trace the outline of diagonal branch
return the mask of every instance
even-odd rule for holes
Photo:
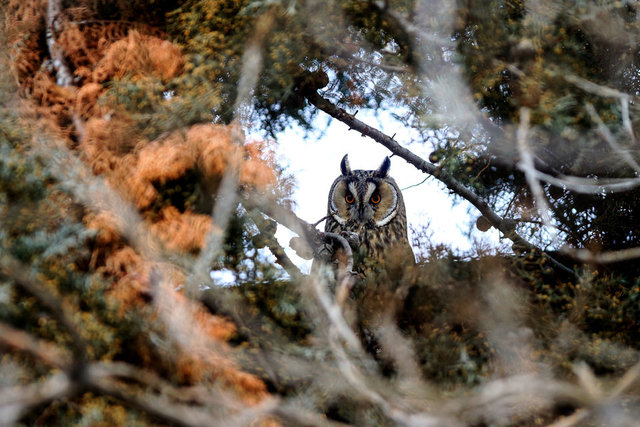
[[[85,366],[88,345],[85,339],[80,332],[80,327],[73,317],[69,306],[59,297],[48,289],[48,287],[37,278],[34,274],[30,274],[31,269],[7,253],[0,253],[0,272],[13,280],[19,286],[32,295],[51,312],[51,313],[61,324],[70,336],[72,341],[73,363],[69,367],[71,376],[80,375]]]
[[[24,386],[14,387],[9,387],[0,389],[0,425],[13,425],[19,421],[30,409],[44,404],[53,401],[74,395],[77,391],[76,383],[69,378],[64,372],[58,372],[49,377],[48,379]]]
[[[527,142],[530,122],[530,112],[528,108],[524,107],[520,109],[520,124],[517,131],[517,144],[520,160],[518,167],[524,173],[526,181],[531,191],[536,204],[538,213],[542,219],[543,224],[551,231],[553,240],[557,239],[557,233],[554,229],[551,218],[549,205],[544,193],[543,187],[535,176],[535,170],[534,157]]]
[[[391,137],[359,120],[320,95],[316,92],[306,92],[302,94],[311,104],[365,136],[369,137],[387,148],[395,155],[402,158],[423,172],[433,176],[444,184],[452,191],[469,202],[480,211],[493,227],[497,229],[506,237],[512,241],[514,245],[526,251],[537,250],[543,253],[545,252],[520,236],[515,230],[512,222],[506,221],[491,208],[488,203],[449,174],[423,159],[408,149],[403,147]],[[572,270],[546,254],[548,258],[557,268],[573,274]]]
[[[21,351],[27,352],[47,364],[64,370],[68,369],[70,362],[69,357],[56,346],[48,342],[41,340],[22,330],[13,327],[3,322],[0,322],[0,343]]]

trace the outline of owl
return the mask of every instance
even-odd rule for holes
[[[377,271],[393,260],[400,265],[404,263],[414,264],[415,260],[407,235],[407,221],[404,203],[401,191],[393,178],[388,175],[390,167],[390,160],[387,156],[377,170],[351,170],[346,154],[340,164],[341,174],[332,184],[329,192],[327,217],[325,231],[341,234],[349,240],[357,242],[354,252],[355,270],[365,276],[372,270]]]

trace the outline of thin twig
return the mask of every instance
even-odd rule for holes
[[[576,192],[586,194],[596,194],[620,192],[626,192],[632,190],[640,185],[640,178],[601,179],[596,180],[589,178],[585,178],[573,176],[568,176],[560,175],[556,177],[545,173],[535,169],[534,173],[536,178],[547,183]]]
[[[636,173],[640,173],[640,166],[629,152],[625,150],[618,143],[607,126],[604,123],[591,103],[587,103],[585,107],[592,121],[593,121],[597,124],[599,133],[602,137],[616,153],[618,153],[623,159]]]
[[[609,87],[598,84],[572,74],[564,75],[564,79],[585,91],[600,96],[618,98],[620,102],[623,127],[629,136],[633,144],[635,145],[636,141],[629,112],[629,106],[630,102],[633,98],[631,95]]]
[[[628,99],[632,97],[628,94],[620,91],[609,87],[600,85],[585,79],[573,74],[564,74],[563,77],[566,81],[582,89],[587,92],[600,96],[605,97],[610,97],[622,99]]]
[[[542,187],[536,177],[534,159],[527,141],[530,123],[530,111],[527,107],[520,108],[520,124],[517,130],[517,146],[521,161],[518,165],[519,169],[525,174],[525,178],[536,203],[538,212],[544,224],[552,232],[552,243],[557,237],[557,231],[553,226],[550,214],[550,208],[546,198]]]
[[[408,186],[401,189],[401,191],[404,191],[408,189],[417,187],[421,185],[427,181],[430,177],[431,176],[426,176],[421,182],[414,184]]]
[[[559,251],[581,262],[589,264],[599,264],[603,265],[616,263],[633,259],[640,258],[640,247],[636,247],[612,251],[607,251],[596,253],[587,249],[579,249],[567,247],[563,247]]]
[[[363,355],[363,351],[359,340],[343,316],[341,308],[330,296],[327,285],[319,279],[318,275],[315,275],[308,280],[317,299],[328,318],[330,324],[335,331],[350,348],[353,351]]]
[[[615,387],[611,391],[607,398],[610,400],[614,399],[618,397],[624,393],[633,385],[640,379],[640,362],[638,362],[625,373],[621,379],[617,382]]]

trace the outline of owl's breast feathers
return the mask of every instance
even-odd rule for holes
[[[403,223],[394,221],[389,224],[383,230],[371,223],[355,223],[350,221],[342,225],[336,221],[328,219],[324,231],[342,234],[349,233],[356,233],[359,238],[359,246],[352,248],[355,255],[355,269],[361,272],[372,268],[377,269],[391,263],[397,265],[401,264],[414,265],[415,261],[413,251],[408,241],[406,227]]]

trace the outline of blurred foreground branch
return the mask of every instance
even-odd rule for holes
[[[320,232],[315,226],[299,218],[294,212],[287,208],[263,195],[251,192],[243,194],[242,203],[247,209],[257,209],[277,222],[297,234],[300,238],[293,238],[290,245],[304,259],[318,258],[326,262],[331,262],[331,257],[338,248],[342,248],[346,259],[341,269],[348,275],[353,271],[353,254],[350,244],[343,236],[333,233]],[[283,258],[278,261],[285,267],[290,263]],[[287,271],[296,271],[288,267]]]
[[[16,284],[32,295],[43,305],[50,311],[53,316],[63,327],[71,337],[73,356],[73,362],[64,364],[70,371],[72,376],[76,376],[81,375],[86,356],[88,344],[80,332],[81,328],[76,322],[69,306],[59,297],[55,294],[33,274],[30,274],[31,268],[25,265],[10,255],[5,253],[0,253],[0,272],[7,277],[12,279]],[[62,367],[62,360],[57,356],[53,356],[58,367]],[[38,347],[31,345],[27,345],[32,351]]]

